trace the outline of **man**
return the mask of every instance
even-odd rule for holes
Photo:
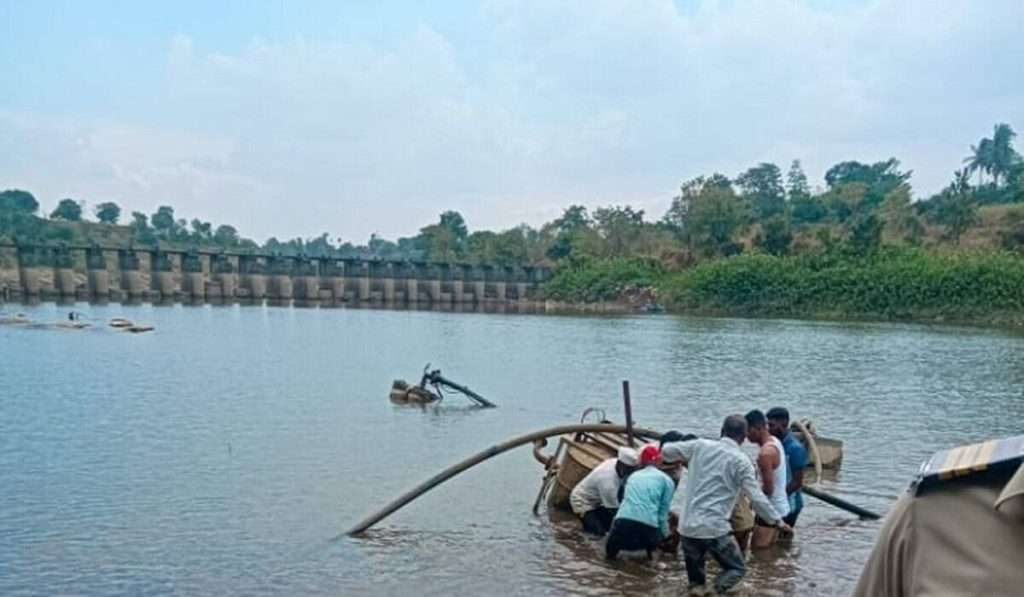
[[[937,452],[922,468],[920,476],[908,493],[900,498],[885,519],[874,550],[865,567],[854,593],[854,597],[950,595],[1021,595],[1024,546],[1024,439],[1024,435]]]
[[[715,588],[720,594],[734,589],[746,573],[746,564],[733,535],[729,518],[741,490],[750,496],[753,508],[762,518],[772,524],[784,525],[781,520],[782,515],[776,511],[757,483],[752,462],[739,448],[747,434],[747,422],[742,415],[730,415],[723,423],[720,440],[695,439],[691,441],[666,444],[665,451],[670,459],[679,456],[687,465],[688,475],[682,522],[682,543],[691,595],[708,595],[705,572],[705,559],[709,552],[723,569],[715,581]]]
[[[768,432],[766,416],[759,410],[751,410],[745,417],[748,427],[747,436],[750,441],[759,446],[756,462],[761,482],[761,488],[779,514],[784,517],[789,513],[789,504],[786,492],[787,474],[785,456],[781,442]],[[761,518],[755,517],[755,524],[751,541],[752,548],[761,548],[771,546],[778,537],[778,529]]]
[[[641,469],[631,474],[626,482],[624,496],[614,519],[606,544],[606,556],[610,559],[615,559],[620,551],[645,550],[649,559],[655,548],[669,534],[668,521],[669,510],[675,486],[670,477],[657,468],[660,461],[660,451],[656,445],[651,444],[643,447],[640,453],[640,463]]]
[[[680,482],[682,473],[682,460],[672,460],[673,456],[666,459],[664,453],[662,453],[662,460],[659,468],[671,477],[677,488]],[[684,434],[675,430],[671,430],[663,434],[659,442],[659,450],[663,449],[666,444],[676,442],[697,439],[697,436],[692,434]]]
[[[790,432],[790,416],[788,410],[782,407],[776,407],[769,410],[766,414],[768,421],[769,432],[782,442],[788,472],[786,488],[789,504],[789,514],[784,517],[784,521],[791,527],[795,526],[798,517],[803,507],[802,489],[803,485],[804,473],[808,463],[807,451],[803,444]]]
[[[616,458],[608,459],[602,462],[577,484],[570,494],[570,505],[574,513],[581,518],[584,531],[593,535],[603,536],[608,532],[619,505],[619,493],[621,484],[626,477],[633,472],[638,464],[638,456],[636,450],[628,447],[620,447]]]

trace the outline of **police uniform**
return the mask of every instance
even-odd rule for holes
[[[1024,595],[1024,440],[1023,436],[985,442],[938,452],[922,466],[921,473],[906,495],[900,498],[887,516],[872,554],[863,571],[854,594],[858,597],[965,596]]]

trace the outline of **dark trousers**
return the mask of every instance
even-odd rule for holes
[[[628,519],[620,518],[613,521],[606,544],[606,556],[610,559],[614,559],[620,551],[646,550],[649,558],[661,539],[659,528]]]
[[[588,533],[600,536],[607,534],[612,525],[613,520],[617,510],[608,508],[601,506],[585,513],[582,519],[583,530]]]
[[[791,527],[795,527],[798,517],[800,513],[800,510],[796,510],[791,512],[783,518],[784,522]]]
[[[732,534],[710,539],[703,539],[683,537],[682,546],[689,583],[691,587],[704,586],[706,581],[705,568],[706,555],[710,552],[721,568],[721,572],[715,582],[715,589],[719,592],[724,592],[734,586],[742,579],[746,572],[746,565],[742,554]]]

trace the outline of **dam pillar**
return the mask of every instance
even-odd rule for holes
[[[265,272],[266,268],[264,263],[260,258],[253,256],[246,256],[240,259],[239,270],[241,273],[241,282],[244,288],[244,292],[238,293],[256,301],[261,301],[265,298],[267,290],[267,285]]]
[[[463,304],[465,296],[464,289],[464,269],[458,264],[449,266],[449,277],[451,281],[451,287],[452,301],[457,304]]]
[[[435,264],[429,264],[424,270],[426,277],[427,294],[430,302],[434,304],[440,304],[442,300],[442,290],[441,269]]]
[[[320,297],[319,294],[319,281],[318,266],[317,262],[312,260],[301,259],[295,263],[295,272],[296,276],[295,280],[297,288],[294,293],[296,297],[309,301],[318,301]]]
[[[336,260],[329,260],[324,262],[321,272],[320,284],[329,296],[329,300],[336,302],[344,301],[345,295],[344,262]],[[321,291],[322,296],[325,291]]]
[[[194,300],[203,299],[206,297],[206,289],[205,276],[203,272],[204,265],[199,255],[193,252],[185,255],[182,260],[183,280],[183,288],[186,294]]]
[[[420,299],[419,294],[419,279],[422,268],[420,264],[414,263],[409,263],[406,267],[406,277],[405,281],[406,289],[406,303],[413,304],[419,303]]]
[[[359,302],[366,302],[371,300],[371,288],[370,267],[367,262],[356,262],[357,271],[357,298]]]
[[[236,297],[237,281],[237,258],[233,260],[229,256],[223,255],[217,255],[212,257],[210,263],[211,279],[217,282],[208,287],[207,294],[217,297],[218,292],[220,297],[226,300],[232,300]]]
[[[103,251],[99,249],[87,249],[86,254],[87,282],[87,288],[90,295],[95,298],[104,299],[109,298],[110,288],[109,273],[106,266],[106,260]]]
[[[382,294],[384,302],[392,305],[396,299],[396,292],[395,273],[393,264],[389,263],[385,263],[380,265]]]
[[[474,299],[477,304],[483,304],[486,299],[486,282],[483,275],[483,272],[477,271],[475,274],[475,278],[473,282],[474,292]]]
[[[178,292],[180,291],[177,277],[169,254],[164,252],[155,252],[151,258],[153,273],[155,291],[160,294],[162,299],[167,300],[175,298]]]
[[[133,251],[119,251],[119,269],[121,276],[121,288],[128,297],[134,299],[141,298],[144,289],[143,280],[139,270],[139,260]]]
[[[293,284],[291,276],[294,265],[292,259],[285,257],[279,257],[272,260],[270,267],[271,274],[270,283],[270,297],[279,300],[290,300],[293,296]]]
[[[503,303],[508,300],[507,293],[507,282],[509,275],[509,268],[505,267],[499,267],[494,269],[494,290],[496,301]]]

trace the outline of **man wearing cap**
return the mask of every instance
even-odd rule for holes
[[[581,518],[584,531],[601,537],[608,532],[619,505],[619,493],[621,484],[638,466],[638,455],[635,449],[627,447],[620,447],[616,458],[605,460],[596,467],[582,480],[575,486],[570,495],[570,505],[574,513]]]
[[[669,476],[658,468],[661,458],[658,446],[650,444],[640,449],[640,469],[632,474],[626,481],[623,499],[611,527],[606,544],[606,556],[610,559],[615,559],[620,551],[645,550],[649,558],[657,546],[669,533],[668,521],[669,509],[675,489],[675,485]]]
[[[749,496],[754,510],[768,525],[777,525],[786,528],[779,513],[762,491],[756,478],[752,461],[739,449],[747,434],[747,421],[742,415],[731,415],[724,420],[720,440],[699,439],[666,444],[664,449],[671,459],[677,454],[687,464],[688,476],[682,520],[682,543],[688,579],[690,595],[707,595],[705,568],[707,553],[711,554],[722,569],[715,581],[715,590],[721,594],[733,590],[746,573],[746,563],[733,535],[729,519],[741,490]]]
[[[917,480],[907,493],[900,498],[886,517],[873,552],[864,569],[854,593],[855,597],[949,595],[1021,595],[1024,576],[1024,435],[939,451],[925,463]]]

